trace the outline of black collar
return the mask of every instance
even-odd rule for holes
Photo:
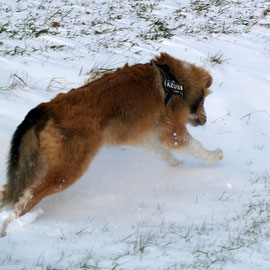
[[[169,66],[165,64],[163,65],[159,64],[155,64],[163,76],[163,85],[164,89],[167,94],[164,101],[165,106],[166,106],[173,94],[174,95],[178,95],[183,96],[184,94],[184,89],[183,85],[179,83],[172,73],[170,72],[170,68]]]

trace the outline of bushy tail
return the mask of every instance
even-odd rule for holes
[[[39,106],[33,109],[28,113],[23,121],[17,128],[14,134],[11,142],[11,146],[8,159],[7,177],[7,181],[6,192],[4,200],[4,205],[13,206],[19,199],[23,192],[25,188],[33,183],[35,174],[38,166],[39,156],[39,132],[49,119],[49,115],[43,105],[39,105]]]

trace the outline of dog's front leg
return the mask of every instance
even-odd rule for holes
[[[180,161],[174,157],[174,156],[171,151],[168,147],[161,143],[160,139],[155,135],[154,136],[147,139],[144,145],[145,148],[156,154],[159,158],[167,163],[169,167],[175,167],[179,165],[180,163]]]
[[[223,158],[223,153],[221,149],[217,149],[213,151],[207,149],[203,147],[201,143],[193,138],[188,132],[185,128],[181,129],[173,129],[166,134],[167,135],[163,134],[161,137],[161,141],[166,145],[173,150],[177,150],[182,153],[185,154],[189,154],[205,162],[210,163],[215,163],[219,161]]]
[[[185,154],[190,154],[195,157],[205,162],[210,163],[215,163],[219,161],[223,158],[223,154],[222,150],[218,148],[215,150],[214,151],[208,150],[207,149],[203,147],[201,143],[190,136],[190,137],[186,145],[184,145],[178,149],[180,150],[179,151]]]

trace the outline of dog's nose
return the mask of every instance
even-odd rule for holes
[[[195,119],[195,124],[198,125],[202,125],[201,121],[199,119]]]

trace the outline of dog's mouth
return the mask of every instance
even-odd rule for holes
[[[199,121],[201,120],[197,119],[195,120],[189,121],[189,124],[194,127],[200,126],[204,125]]]
[[[191,125],[197,127],[195,126],[199,126],[203,125],[199,119],[196,119],[192,121],[191,124]]]
[[[195,127],[199,126],[203,126],[206,122],[206,118],[204,115],[203,119],[201,119],[195,115],[193,114],[189,114],[189,118],[188,123],[193,126]]]

